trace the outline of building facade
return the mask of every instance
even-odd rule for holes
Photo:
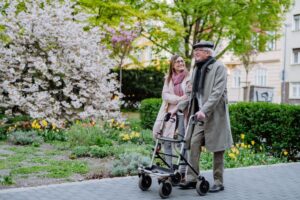
[[[227,84],[229,101],[233,103],[250,99],[259,99],[256,101],[265,101],[277,103],[281,103],[281,56],[281,40],[277,41],[271,41],[268,45],[268,51],[260,53],[254,53],[251,57],[251,61],[249,67],[248,76],[244,66],[240,59],[229,53],[224,56],[222,60],[228,69],[228,80]],[[251,88],[256,88],[256,92],[252,94]],[[249,94],[246,94],[246,87],[249,86]],[[261,95],[267,95],[268,98],[260,98]]]
[[[229,102],[235,102],[248,100],[245,88],[248,84],[257,90],[251,92],[251,95],[267,95],[269,98],[261,98],[257,101],[266,101],[276,103],[283,103],[300,104],[300,0],[295,0],[291,9],[287,14],[281,33],[282,37],[275,41],[270,41],[267,45],[267,51],[254,54],[251,57],[250,69],[248,75],[248,81],[246,81],[246,71],[241,61],[236,57],[229,53],[223,56],[222,60],[228,68],[228,86]]]
[[[300,0],[295,0],[291,11],[287,14],[286,19],[284,26],[284,43],[285,49],[282,54],[283,66],[282,70],[284,75],[282,83],[282,101],[286,103],[300,104]]]

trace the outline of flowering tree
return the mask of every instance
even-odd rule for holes
[[[63,1],[54,0],[49,4],[47,0],[29,1],[24,2],[25,7],[24,11],[19,12],[17,8],[19,4],[19,0],[12,0],[4,12],[0,13],[0,25],[4,30],[4,34],[9,37],[8,42],[0,42],[0,107],[6,108],[6,114],[22,113],[29,114],[34,118],[44,118],[53,123],[61,126],[67,120],[91,118],[105,118],[118,116],[119,107],[118,100],[111,98],[115,95],[118,95],[115,75],[110,73],[111,69],[116,64],[109,57],[111,52],[105,47],[99,44],[102,37],[97,26],[85,32],[87,14],[74,14],[74,6],[70,0]],[[4,3],[0,3],[0,7],[4,7]]]
[[[107,33],[107,38],[110,45],[111,45],[112,51],[112,56],[117,62],[118,67],[120,71],[120,76],[119,74],[120,80],[120,92],[121,94],[122,76],[122,67],[124,63],[125,58],[127,57],[131,50],[133,41],[139,36],[141,30],[140,29],[140,25],[136,24],[132,27],[128,27],[126,28],[124,23],[122,22],[121,21],[118,28],[107,27],[106,29],[108,34]]]

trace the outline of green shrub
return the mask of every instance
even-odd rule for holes
[[[42,143],[43,142],[43,138],[39,136],[38,136],[37,132],[33,131],[14,131],[16,132],[12,132],[9,136],[9,141],[14,144],[19,145],[27,145],[31,144],[38,145]]]
[[[149,98],[151,99],[146,99],[141,102],[140,110],[141,122],[142,127],[146,129],[152,129],[153,126],[157,116],[159,109],[163,100],[155,98]]]
[[[138,153],[134,153],[126,154],[126,153],[120,155],[119,160],[114,161],[113,165],[112,174],[114,176],[115,176],[136,175],[138,171],[138,169],[137,171],[139,165],[148,166],[150,163],[151,162],[149,157],[146,157]]]
[[[77,157],[88,157],[89,155],[89,147],[85,146],[78,146],[73,149],[72,154],[76,156]]]
[[[30,121],[31,119],[31,117],[27,115],[19,115],[17,116],[13,116],[7,117],[7,124],[13,124],[19,122]]]
[[[9,127],[9,125],[0,125],[0,140],[6,139],[7,137],[7,131]]]
[[[264,143],[268,152],[272,153],[278,157],[282,155],[282,153],[287,151],[289,155],[289,159],[294,159],[297,154],[300,150],[300,139],[299,135],[300,131],[300,125],[299,121],[300,117],[300,106],[294,105],[263,103],[239,103],[230,105],[230,113],[231,125],[234,141],[237,142],[240,140],[240,134],[245,133],[245,143],[249,143],[253,141],[259,144]]]
[[[114,155],[113,148],[109,146],[105,146],[101,147],[95,145],[90,147],[89,153],[91,157],[102,158],[109,156],[110,156]]]
[[[69,143],[70,141],[71,146],[90,146],[94,145],[103,146],[112,146],[113,143],[112,140],[107,137],[105,131],[102,127],[98,126],[83,127],[82,125],[78,124],[74,124],[66,133]]]
[[[47,130],[47,129],[40,132],[39,131],[39,136],[40,134],[43,138],[45,142],[52,141],[66,141],[67,139],[67,137],[64,131],[60,130],[56,129],[58,130]]]
[[[13,180],[11,175],[7,175],[3,176],[0,175],[0,185],[10,185],[14,184]]]
[[[101,147],[104,146],[111,146],[113,145],[112,141],[108,138],[105,138],[107,137],[102,135],[100,136],[96,136],[95,139],[95,145],[97,145]]]
[[[249,103],[244,102],[230,105],[230,116],[232,133],[235,142],[239,142],[240,138],[240,134],[245,133],[245,142],[249,144],[253,141],[259,144],[264,143],[268,151],[278,157],[282,155],[282,153],[287,151],[289,155],[289,159],[296,159],[296,155],[300,152],[300,139],[299,135],[300,131],[300,125],[299,121],[300,117],[300,105],[295,105],[264,103]],[[152,128],[159,110],[161,101],[160,99],[146,99],[142,101],[140,110],[141,116],[141,123],[144,128]]]
[[[129,125],[131,129],[131,130],[136,131],[141,131],[142,129],[141,124],[141,120],[139,119],[128,119]]]
[[[153,139],[152,130],[148,129],[145,129],[141,131],[141,135],[142,141],[146,144],[153,144],[154,140]]]
[[[19,129],[21,129],[17,126],[19,126],[23,123],[30,121],[30,116],[26,115],[8,116],[7,117],[4,113],[0,114],[0,140],[8,138],[7,137],[7,132],[12,131],[11,127],[14,130]],[[21,128],[23,131],[22,127]]]

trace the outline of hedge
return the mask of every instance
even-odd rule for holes
[[[156,68],[152,67],[146,67],[148,68],[136,69],[124,69],[122,72],[122,93],[126,96],[121,99],[126,102],[122,107],[128,109],[137,108],[139,104],[143,99],[150,98],[157,98],[161,97],[162,88],[163,88],[165,72],[161,70],[157,70]],[[115,72],[119,74],[117,70]]]
[[[229,105],[232,134],[235,142],[239,142],[241,133],[245,134],[245,138],[243,142],[249,144],[253,141],[259,146],[259,144],[263,144],[267,149],[267,151],[277,156],[281,156],[284,150],[289,152],[289,159],[296,159],[297,154],[300,152],[300,106],[298,105],[277,104],[267,103],[247,103],[243,102],[240,103]],[[141,112],[141,123],[144,128],[152,128],[161,103],[161,99],[147,99],[142,101],[140,112]]]
[[[295,159],[296,155],[300,152],[300,106],[296,105],[264,103],[239,103],[237,104],[230,105],[230,111],[231,127],[234,139],[234,142],[238,140],[241,133],[245,133],[245,141],[249,143],[253,140],[259,144],[264,144],[268,149],[268,151],[278,156],[282,154],[284,150],[288,151],[290,159]]]
[[[143,128],[148,129],[152,129],[153,125],[157,115],[162,102],[162,100],[157,98],[151,98],[141,101],[140,111],[141,123],[141,124]]]

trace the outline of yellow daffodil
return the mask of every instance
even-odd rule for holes
[[[236,159],[236,155],[234,153],[230,153],[228,154],[231,159]]]
[[[237,142],[236,147],[239,148],[240,144],[238,143]]]
[[[125,124],[126,123],[122,122],[119,127],[123,129],[125,128]]]
[[[256,143],[255,142],[253,139],[251,142],[252,146]]]
[[[35,128],[36,122],[36,120],[34,120],[31,125],[33,127],[31,128]]]
[[[232,153],[234,153],[238,155],[239,154],[239,150],[235,147],[232,147],[231,149]]]
[[[241,147],[244,148],[245,148],[245,144],[243,143],[241,143]]]
[[[134,132],[131,132],[129,135],[130,139],[133,139],[134,137]]]
[[[246,147],[251,148],[251,145],[250,144]]]
[[[245,134],[242,133],[240,136],[243,141],[245,137]]]
[[[285,150],[283,153],[285,157],[286,156],[288,155],[288,151]]]
[[[47,127],[48,125],[47,121],[44,119],[45,120],[41,120],[43,121],[41,122],[44,127]]]
[[[126,141],[130,140],[130,136],[128,134],[124,134],[123,138],[121,139],[125,141]]]
[[[135,132],[135,137],[138,138],[140,137],[140,133],[139,132]]]
[[[56,126],[53,122],[52,124],[52,130],[55,130],[56,128]]]
[[[235,147],[231,147],[231,151],[234,153],[235,153],[237,149]]]

